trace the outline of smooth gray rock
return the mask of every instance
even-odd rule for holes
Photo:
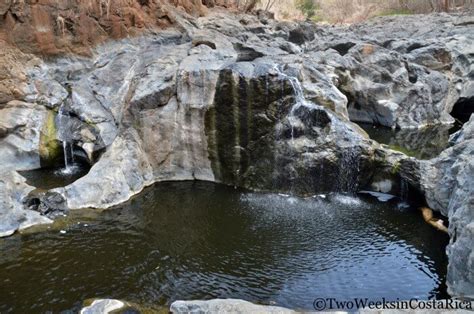
[[[281,307],[257,305],[251,303],[243,300],[233,299],[214,299],[207,301],[201,301],[197,300],[193,301],[176,301],[171,304],[170,308],[170,312],[175,314],[186,313],[191,313],[195,314],[200,313],[272,313],[296,313],[295,311]]]
[[[6,171],[2,170],[0,173],[0,237],[4,237],[12,235],[15,231],[25,229],[34,225],[52,223],[52,220],[42,216],[37,212],[25,209],[23,203],[23,202],[26,197],[34,188],[26,184],[26,179],[21,176],[15,171]]]
[[[115,311],[119,310],[125,307],[126,305],[125,303],[119,300],[111,299],[100,299],[92,301],[92,304],[81,309],[80,312],[82,314],[104,314],[111,313]]]
[[[5,106],[0,109],[0,170],[10,169],[19,170],[27,170],[40,168],[40,139],[42,130],[49,111],[44,107],[39,105],[17,101],[11,101]]]

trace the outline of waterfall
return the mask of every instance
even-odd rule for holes
[[[66,114],[65,105],[63,102],[59,108],[57,118],[58,137],[62,142],[63,147],[64,163],[64,168],[59,170],[59,174],[68,175],[73,174],[77,168],[74,162],[74,156],[73,145],[70,141],[70,123],[69,125],[70,116]]]
[[[402,178],[400,180],[400,198],[403,202],[407,202],[408,198],[408,193],[409,187],[407,181]]]
[[[293,76],[288,75],[281,70],[276,64],[274,68],[278,75],[288,81],[289,81],[295,94],[296,100],[296,101],[292,108],[291,107],[290,116],[294,116],[295,113],[297,109],[303,106],[307,107],[308,108],[317,108],[317,106],[311,102],[306,99],[304,93],[303,88],[298,78]]]
[[[360,170],[360,156],[359,152],[355,149],[351,147],[344,150],[341,154],[339,161],[339,165],[338,188],[339,192],[343,192],[351,194],[355,194],[358,189],[358,177]]]
[[[335,184],[335,189],[339,192],[354,194],[357,192],[359,185],[360,161],[360,151],[351,145],[340,152],[338,164],[339,170],[337,181]],[[310,113],[315,109],[321,109],[322,107],[306,99],[302,85],[298,78],[287,74],[282,71],[276,64],[274,68],[279,77],[286,81],[290,82],[292,89],[293,89],[296,100],[289,113],[287,118],[291,128],[291,140],[293,145],[293,149],[295,149],[295,127],[297,126],[297,122],[301,121],[301,113],[298,109],[304,107],[308,109],[307,112]],[[323,164],[321,164],[321,177],[324,173]]]
[[[282,82],[287,81],[291,84],[296,100],[290,111],[288,118],[288,122],[290,123],[291,131],[291,138],[294,143],[294,135],[295,123],[300,118],[296,116],[297,110],[302,107],[311,108],[313,109],[318,107],[315,104],[307,100],[305,97],[302,85],[297,77],[288,75],[281,70],[277,65],[274,65],[274,69],[278,74],[279,77],[283,78]]]

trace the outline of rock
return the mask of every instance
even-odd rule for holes
[[[123,202],[127,200],[132,196],[138,193],[145,187],[152,183],[153,174],[152,169],[143,148],[139,143],[138,135],[135,131],[131,130],[119,136],[99,160],[90,170],[88,175],[79,179],[69,186],[52,190],[51,192],[59,194],[66,200],[68,208],[106,208]]]
[[[270,306],[256,305],[243,300],[233,299],[215,299],[207,301],[176,301],[171,304],[170,311],[172,313],[244,313],[295,313],[297,312],[285,308],[274,306]]]
[[[474,298],[474,252],[472,244],[474,239],[474,139],[468,139],[446,150],[436,159],[424,162],[420,164],[422,190],[424,191],[428,205],[433,209],[439,211],[449,218],[449,232],[451,239],[447,249],[449,260],[447,282],[449,294],[456,296],[460,295],[470,298]]]
[[[449,86],[448,80],[440,73],[433,71],[427,71],[420,66],[408,63],[397,53],[375,45],[361,44],[352,48],[344,58],[352,58],[349,68],[343,70],[351,72],[344,79],[344,83],[341,87],[343,91],[350,100],[349,105],[349,114],[352,121],[374,123],[390,127],[406,128],[411,127],[419,127],[437,123],[448,124],[454,121],[449,115],[450,106],[446,104]]]
[[[176,14],[190,14],[196,16],[202,16],[207,10],[200,0],[170,0],[122,2],[115,4],[113,9],[103,7],[97,3],[86,3],[76,0],[59,3],[51,0],[47,0],[40,3],[30,2],[11,3],[11,0],[0,3],[0,15],[5,26],[0,29],[0,38],[7,38],[9,44],[19,47],[24,52],[42,55],[51,55],[56,56],[71,52],[81,55],[90,55],[95,45],[102,43],[112,38],[116,39],[136,36],[153,29],[165,28],[174,22]]]
[[[452,145],[458,144],[464,141],[474,139],[474,115],[471,115],[470,120],[466,123],[464,124],[462,129],[455,133],[450,136],[449,141]]]
[[[352,158],[364,169],[372,153],[371,144],[355,129],[340,122],[337,117],[323,107],[315,105],[298,107],[298,101],[293,94],[297,92],[286,74],[271,76],[272,67],[263,63],[256,63],[252,72],[244,72],[240,64],[221,71],[213,107],[206,113],[206,130],[209,140],[209,150],[212,167],[217,181],[253,189],[296,193],[305,195],[341,189],[347,191],[349,182],[356,184],[359,180],[357,172],[340,174],[341,164]],[[343,151],[347,151],[349,155],[344,155]],[[339,180],[348,181],[343,183]]]
[[[59,194],[55,192],[50,191],[44,192],[36,195],[30,195],[24,202],[29,205],[30,210],[38,211],[41,215],[53,219],[59,216],[64,216],[68,210],[65,199]]]
[[[8,171],[0,170],[0,237],[3,237],[11,235],[16,231],[25,229],[34,225],[52,223],[52,220],[42,216],[37,212],[25,209],[23,203],[24,200],[27,196],[34,188],[26,184],[26,180],[15,171]]]
[[[50,109],[54,109],[60,106],[63,102],[68,96],[68,91],[60,84],[54,80],[35,79],[32,77],[29,88],[28,101],[32,102],[36,102],[44,105]]]
[[[28,69],[41,63],[39,59],[31,55],[24,53],[18,49],[9,45],[9,44],[4,41],[0,40],[0,45],[3,49],[0,49],[0,107],[4,104],[10,101],[15,100],[27,101],[26,98],[29,90],[28,83]],[[0,12],[2,9],[0,6]]]
[[[102,314],[111,313],[115,311],[119,310],[125,307],[127,305],[123,302],[118,300],[110,299],[97,299],[99,300],[94,300],[91,305],[82,308],[80,312],[82,314]]]
[[[54,161],[58,154],[57,148],[55,145],[54,122],[54,116],[43,106],[17,101],[11,101],[7,105],[0,109],[0,149],[0,162],[3,169],[27,170],[40,168],[41,162]]]
[[[462,104],[462,113],[468,113],[474,90],[472,83],[473,45],[472,24],[463,22],[458,15],[434,15],[410,17],[386,17],[347,27],[315,26],[309,23],[278,23],[265,16],[232,15],[218,9],[202,17],[189,16],[186,12],[199,16],[206,12],[200,1],[172,1],[180,10],[175,10],[160,1],[154,2],[144,12],[139,2],[118,4],[112,12],[97,12],[102,8],[91,6],[87,15],[70,22],[77,33],[61,29],[53,20],[65,12],[77,13],[84,8],[75,1],[48,6],[46,0],[40,3],[19,3],[8,7],[4,21],[12,30],[8,38],[26,51],[56,54],[68,50],[90,56],[66,56],[35,64],[35,58],[26,54],[17,56],[11,51],[1,56],[7,66],[12,65],[13,78],[7,68],[0,72],[0,158],[3,168],[26,169],[36,168],[57,157],[58,139],[69,143],[89,157],[92,167],[87,175],[65,187],[52,190],[38,198],[38,209],[45,214],[89,207],[105,208],[124,202],[150,184],[167,180],[205,180],[253,189],[308,195],[333,191],[352,192],[370,185],[382,192],[399,193],[403,182],[424,193],[430,206],[449,216],[452,241],[449,247],[450,265],[447,284],[454,295],[470,294],[473,281],[471,272],[472,214],[469,196],[472,192],[472,145],[469,124],[452,140],[453,146],[433,160],[420,161],[375,143],[351,121],[364,121],[402,129],[453,123],[451,115]],[[160,22],[176,24],[172,30],[143,32],[137,29],[157,26]],[[90,48],[90,44],[101,42],[110,36],[121,39]],[[60,5],[53,15],[50,8]]]
[[[300,24],[295,28],[289,31],[289,41],[296,44],[301,45],[308,41],[311,41],[315,39],[315,28],[314,24],[308,23],[303,23],[301,24]]]

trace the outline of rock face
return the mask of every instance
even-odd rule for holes
[[[88,174],[70,185],[45,193],[37,207],[46,215],[50,203],[60,211],[88,207],[105,208],[124,202],[150,184],[167,180],[206,180],[258,190],[267,190],[305,195],[333,191],[354,192],[373,181],[379,169],[392,171],[426,194],[428,205],[450,216],[452,241],[449,250],[451,259],[448,285],[454,295],[471,294],[474,281],[472,277],[472,257],[468,246],[472,238],[472,203],[463,201],[472,193],[472,154],[471,128],[467,126],[453,141],[456,145],[441,154],[439,158],[423,162],[394,153],[372,141],[352,121],[364,121],[399,128],[416,128],[426,125],[452,123],[450,113],[460,101],[466,109],[466,100],[472,98],[473,24],[463,23],[461,14],[387,18],[347,28],[321,27],[306,23],[277,23],[267,16],[233,15],[217,10],[198,18],[205,10],[200,1],[170,1],[178,10],[161,1],[147,5],[148,0],[120,6],[110,11],[100,3],[85,9],[74,1],[61,3],[56,16],[65,19],[65,30],[51,21],[51,8],[46,1],[33,4],[12,3],[5,11],[3,24],[13,28],[8,40],[26,51],[53,54],[72,51],[88,56],[69,55],[46,61],[22,55],[15,59],[12,52],[2,55],[18,73],[0,80],[0,162],[13,170],[37,168],[62,158],[61,146],[72,147],[72,152],[85,155],[92,166]],[[136,29],[156,27],[163,22],[175,24],[173,28],[108,42],[96,47],[90,46],[106,38],[137,34]],[[66,13],[80,18],[68,23]],[[19,204],[25,196],[22,192],[15,204]]]
[[[268,306],[256,305],[243,300],[233,299],[213,299],[215,300],[203,301],[176,301],[171,304],[170,311],[172,313],[244,313],[296,313],[296,312],[285,308],[273,306]]]
[[[470,120],[461,131],[464,136],[464,140],[443,152],[439,157],[433,160],[421,163],[420,172],[424,174],[421,178],[422,188],[425,192],[428,205],[449,218],[449,231],[451,240],[447,250],[449,261],[447,282],[450,294],[474,298],[474,249],[473,245],[474,237],[474,141],[471,131],[474,123],[473,115]]]
[[[2,171],[0,173],[0,237],[8,236],[12,234],[17,230],[21,230],[37,224],[45,224],[52,223],[52,220],[40,215],[38,212],[24,209],[23,201],[25,198],[34,188],[25,183],[26,180],[14,171]]]
[[[470,17],[462,17],[439,14],[437,15],[423,15],[377,18],[366,23],[344,28],[322,29],[311,48],[321,50],[332,49],[342,56],[345,63],[338,61],[341,74],[341,89],[349,99],[349,111],[352,120],[375,123],[390,127],[407,128],[416,128],[421,126],[442,123],[450,123],[454,120],[449,116],[459,98],[471,99],[473,90],[472,88],[473,66],[472,50],[474,46],[474,37],[472,33],[472,24],[460,22]]]
[[[0,5],[0,24],[4,25],[0,30],[0,39],[4,39],[13,45],[29,53],[38,53],[46,55],[55,55],[72,52],[84,55],[90,54],[91,47],[110,38],[115,39],[138,35],[150,29],[167,27],[174,23],[176,11],[197,16],[205,14],[208,8],[198,0],[189,0],[117,1],[89,1],[69,0],[58,3],[50,0],[35,2],[16,1],[4,0]]]

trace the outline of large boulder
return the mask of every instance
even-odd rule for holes
[[[40,215],[38,212],[25,209],[23,203],[28,194],[35,188],[26,184],[26,179],[21,176],[15,171],[10,171],[0,170],[0,237],[3,237],[11,235],[16,231],[25,229],[34,225],[52,223],[52,220]]]
[[[55,121],[55,113],[40,105],[17,101],[11,101],[0,110],[0,162],[3,169],[27,170],[40,168],[42,166],[56,163],[62,154],[57,137]]]

